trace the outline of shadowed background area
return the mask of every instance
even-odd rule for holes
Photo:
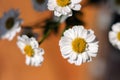
[[[40,67],[35,67],[27,66],[25,63],[25,57],[18,48],[16,44],[17,39],[17,35],[21,34],[20,33],[16,35],[16,36],[13,40],[9,42],[8,40],[0,40],[0,80],[120,80],[120,68],[119,70],[120,62],[120,55],[118,50],[111,46],[111,45],[108,40],[108,31],[110,30],[110,26],[114,23],[120,21],[115,17],[118,16],[107,4],[107,0],[98,0],[98,2],[95,0],[83,0],[81,4],[83,5],[81,10],[83,14],[80,18],[85,24],[85,28],[90,28],[94,30],[98,40],[99,40],[99,48],[98,57],[94,58],[92,62],[82,64],[81,66],[76,66],[67,62],[67,60],[63,59],[60,53],[59,45],[58,45],[61,35],[62,31],[65,26],[65,22],[61,23],[60,28],[57,35],[53,33],[39,46],[43,48],[44,48],[45,52],[44,57],[44,61]],[[53,13],[49,11],[39,12],[37,11],[33,8],[31,0],[0,0],[0,17],[2,17],[3,13],[8,10],[12,8],[17,9],[19,9],[20,13],[20,18],[22,18],[24,22],[21,26],[30,26],[36,24],[40,25],[41,26],[45,25],[44,21],[51,18],[52,14]],[[35,28],[34,30],[33,28],[33,32],[39,34],[38,36],[38,40],[40,39],[43,34],[43,29],[39,28]]]

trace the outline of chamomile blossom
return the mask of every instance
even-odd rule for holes
[[[81,0],[48,0],[48,9],[52,11],[54,11],[55,16],[59,16],[58,17],[62,15],[72,16],[72,10],[79,11],[81,9],[81,5],[80,4]]]
[[[21,26],[20,26],[22,22],[22,21],[19,17],[18,19],[19,15],[19,11],[17,10],[12,9],[10,10],[9,11],[4,13],[4,14],[0,20],[0,38],[5,39],[12,40],[18,31],[19,33],[21,29]]]
[[[60,50],[62,55],[66,60],[67,58],[69,63],[77,65],[81,65],[83,63],[88,62],[92,60],[92,57],[96,57],[98,50],[98,41],[96,41],[96,36],[95,36],[93,31],[91,29],[87,30],[86,28],[85,30],[83,26],[72,26],[74,27],[65,31],[63,37],[62,36],[59,42]]]
[[[28,36],[24,35],[23,35],[20,37],[19,35],[17,44],[18,46],[22,52],[26,57],[26,61],[24,62],[28,65],[35,66],[37,66],[35,67],[40,66],[44,59],[43,57],[44,51],[42,48],[39,48],[39,44],[38,43],[34,37],[29,38]]]
[[[109,32],[109,40],[112,45],[120,50],[120,23],[117,23],[112,26],[112,31]]]
[[[47,10],[47,6],[48,0],[32,0],[33,8],[38,11],[43,11]]]

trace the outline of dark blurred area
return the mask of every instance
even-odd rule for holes
[[[94,78],[94,80],[120,80],[120,51],[114,47],[109,43],[108,37],[108,33],[111,29],[112,25],[118,22],[120,22],[120,0],[89,0],[87,4],[87,5],[91,5],[95,7],[99,7],[98,16],[97,14],[96,20],[97,24],[96,24],[99,28],[100,33],[101,31],[99,38],[101,42],[100,43],[100,48],[101,46],[103,51],[100,51],[99,58],[95,60],[91,65],[90,63],[90,70],[91,74]]]

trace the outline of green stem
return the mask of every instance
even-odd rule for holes
[[[60,36],[63,36],[64,31],[68,29],[69,27],[67,24],[66,26],[62,32],[62,35]]]
[[[63,16],[60,16],[58,22],[59,24]]]
[[[50,28],[46,34],[44,34],[44,35],[40,41],[39,40],[39,45],[47,38],[51,31],[51,30]]]
[[[44,35],[40,41],[39,40],[39,45],[48,37],[51,31],[51,29],[49,29],[45,35],[44,33]],[[60,23],[62,17],[61,15],[56,25],[58,26]]]

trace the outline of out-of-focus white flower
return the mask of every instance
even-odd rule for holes
[[[101,6],[101,7],[98,12],[96,18],[97,16],[96,21],[97,22],[95,22],[98,27],[102,30],[104,30],[108,29],[109,25],[110,26],[113,19],[113,11],[110,11],[112,10],[108,7],[109,6],[104,4],[102,5]]]
[[[32,0],[33,8],[38,11],[43,11],[47,10],[47,6],[48,0]]]
[[[98,41],[95,41],[96,37],[97,36],[95,36],[93,31],[89,29],[89,30],[84,29],[84,27],[82,26],[73,26],[73,28],[71,29],[66,30],[64,33],[64,35],[59,42],[59,44],[62,56],[66,59],[67,58],[68,58],[68,62],[72,64],[74,63],[76,65],[81,65],[83,63],[88,62],[92,60],[92,57],[96,57],[98,50]]]
[[[20,26],[22,22],[22,20],[18,18],[19,14],[19,11],[17,10],[12,9],[7,12],[5,12],[3,16],[0,20],[0,38],[5,39],[12,40],[18,31],[19,33],[21,29],[21,26]]]
[[[43,57],[44,51],[42,48],[39,48],[39,44],[38,43],[34,37],[28,38],[28,36],[24,35],[23,35],[20,37],[19,35],[17,44],[20,49],[22,52],[22,53],[26,55],[26,64],[28,65],[35,66],[37,66],[35,67],[40,66],[44,59]]]
[[[81,5],[80,4],[81,0],[48,0],[48,9],[54,11],[55,16],[59,16],[58,17],[62,15],[72,16],[72,10],[79,11],[81,9]]]
[[[117,23],[112,26],[112,31],[109,32],[109,40],[112,45],[120,50],[120,23]]]

